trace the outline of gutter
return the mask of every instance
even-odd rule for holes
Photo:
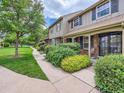
[[[97,28],[90,29],[85,31],[77,32],[70,34],[66,34],[64,35],[65,39],[67,37],[75,36],[77,35],[81,36],[81,34],[86,34],[94,32],[105,29],[115,27],[121,26],[122,24],[120,23],[115,23],[117,24],[112,24],[110,25]],[[123,27],[124,27],[124,21],[123,23]]]

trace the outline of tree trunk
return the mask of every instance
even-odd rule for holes
[[[16,33],[16,38],[15,51],[15,57],[18,57],[19,55],[18,51],[19,39],[19,33]]]

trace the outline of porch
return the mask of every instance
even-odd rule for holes
[[[80,43],[81,53],[82,54],[86,54],[90,56],[92,58],[98,58],[96,57],[112,54],[124,54],[124,29],[120,30],[115,30],[117,29],[112,30],[108,29],[108,30],[99,32],[95,33],[97,32],[93,33],[90,33],[79,35],[67,38],[66,41],[67,42],[76,42]]]
[[[48,44],[55,45],[59,44],[63,42],[63,38],[61,37],[55,37],[57,38],[49,39]]]

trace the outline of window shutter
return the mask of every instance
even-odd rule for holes
[[[92,21],[96,20],[96,9],[93,9],[92,12]]]
[[[73,28],[73,20],[69,23],[71,23],[71,28]]]
[[[80,25],[82,25],[82,16],[78,17],[81,19],[79,19],[80,21]]]
[[[80,48],[83,49],[83,36],[81,36],[80,39]]]
[[[111,13],[115,13],[119,11],[119,0],[111,0]]]

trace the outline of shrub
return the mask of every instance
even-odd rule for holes
[[[95,79],[97,87],[98,87],[103,91],[109,93],[124,93],[124,56],[122,55],[109,55],[111,56],[106,56],[102,58],[100,58],[97,62],[95,66],[95,70],[96,74]]]
[[[56,66],[60,66],[61,62],[61,60],[65,58],[66,57],[74,55],[76,55],[76,54],[72,49],[68,48],[64,48],[60,47],[61,48],[54,49],[53,51],[49,51],[46,56],[46,57],[50,63],[51,61],[51,63]]]
[[[86,55],[75,55],[77,56],[68,57],[62,60],[61,66],[63,70],[67,71],[68,72],[73,72],[83,69],[81,68],[85,68],[88,67],[90,64],[90,58]]]
[[[39,52],[40,46],[39,48],[38,44],[34,45],[34,46]]]
[[[80,44],[78,43],[63,43],[59,45],[61,47],[73,49],[75,51],[79,54],[80,52]]]
[[[47,53],[55,50],[59,48],[58,46],[52,45],[46,45],[45,47],[45,51],[46,55]]]

